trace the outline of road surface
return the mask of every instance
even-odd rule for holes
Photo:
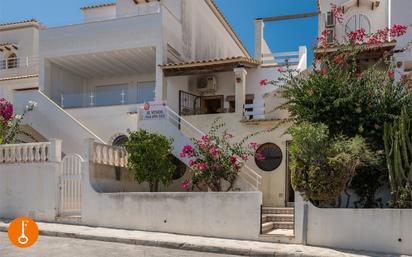
[[[117,243],[76,239],[40,236],[35,245],[27,249],[21,249],[14,246],[8,241],[7,233],[0,232],[0,256],[3,257],[170,257],[237,257],[233,255],[226,255],[186,251],[169,249]]]

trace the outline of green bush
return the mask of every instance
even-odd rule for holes
[[[162,135],[154,133],[149,133],[144,130],[141,130],[130,133],[128,142],[125,143],[125,148],[128,153],[128,168],[135,180],[140,183],[145,182],[149,182],[150,192],[158,192],[158,188],[159,182],[166,186],[170,184],[173,178],[173,174],[176,167],[175,166],[170,158],[172,141]]]
[[[358,136],[350,138],[343,136],[330,136],[327,125],[321,124],[314,124],[307,122],[303,122],[291,127],[289,131],[293,138],[293,142],[290,147],[290,155],[291,161],[290,166],[292,175],[292,185],[294,190],[301,193],[306,200],[310,200],[320,205],[326,205],[333,204],[338,197],[345,191],[356,173],[357,168],[370,163],[374,162],[374,158],[365,141],[362,137]]]

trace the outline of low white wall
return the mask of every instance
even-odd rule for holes
[[[89,176],[89,170],[94,168],[87,161],[83,166],[82,222],[88,225],[163,232],[168,232],[194,235],[246,239],[256,239],[259,233],[261,196],[261,192],[195,193],[180,192],[176,193],[97,193],[90,184]]]
[[[299,195],[295,204],[298,215],[299,222],[303,226],[298,229],[297,235],[304,241],[305,235],[303,207],[306,203],[308,205],[307,226],[307,231],[306,236],[307,240],[307,244],[312,245],[337,248],[369,251],[398,254],[412,254],[412,209],[345,209],[341,208],[331,209],[318,208],[310,203],[303,201]]]
[[[26,216],[31,217],[38,221],[54,221],[57,215],[58,205],[58,178],[61,162],[51,162],[49,163],[29,163],[7,164],[0,164],[0,217],[12,219],[21,216]]]

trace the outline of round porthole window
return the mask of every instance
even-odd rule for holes
[[[256,151],[255,160],[256,165],[261,169],[269,172],[274,170],[279,167],[282,162],[283,155],[281,150],[276,144],[270,143],[265,143],[260,146]]]

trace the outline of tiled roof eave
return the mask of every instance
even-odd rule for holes
[[[32,25],[39,26],[39,22],[35,19],[31,19],[29,20],[25,20],[14,22],[12,22],[0,24],[0,30],[3,26],[4,27],[19,25],[23,25],[27,24],[28,25]]]
[[[104,4],[94,5],[89,6],[85,6],[80,8],[82,10],[86,10],[100,8],[107,7],[111,7],[116,5],[116,3],[108,3]]]
[[[242,57],[230,57],[226,58],[218,59],[203,60],[174,64],[175,63],[159,65],[160,67],[164,69],[177,68],[191,68],[209,66],[219,65],[226,64],[237,64],[235,63],[243,64],[251,66],[258,66],[262,63],[261,62],[250,58]]]
[[[32,74],[30,75],[25,75],[21,76],[9,77],[1,78],[0,76],[0,81],[7,81],[14,80],[23,79],[34,78],[39,77],[39,74]]]

